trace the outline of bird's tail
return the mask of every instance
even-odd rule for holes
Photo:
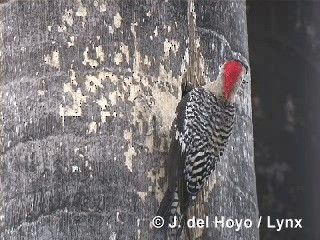
[[[177,188],[173,190],[168,189],[165,194],[161,202],[158,210],[156,215],[159,216],[161,216],[164,220],[166,224],[171,223],[169,222],[173,220],[172,218],[175,216],[179,215],[178,209],[179,207],[179,198],[177,190]]]
[[[174,190],[168,189],[165,194],[160,204],[160,206],[158,210],[156,215],[162,217],[164,221],[164,228],[168,229],[169,224],[180,223],[180,218],[179,199],[178,190],[176,187]],[[176,217],[176,221],[174,221],[174,217]]]

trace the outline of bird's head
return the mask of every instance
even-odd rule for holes
[[[224,63],[222,67],[220,67],[220,77],[223,83],[222,89],[224,98],[229,101],[232,101],[238,90],[242,82],[243,82],[248,69],[247,66],[238,60],[232,60]]]

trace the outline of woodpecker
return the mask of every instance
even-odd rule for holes
[[[232,60],[226,62],[220,67],[220,71],[216,80],[201,87],[195,88],[186,94],[179,103],[176,110],[176,117],[172,125],[171,134],[171,142],[167,166],[168,188],[160,204],[157,215],[163,217],[166,228],[173,220],[175,216],[179,222],[183,224],[182,219],[186,220],[185,215],[188,208],[199,192],[210,175],[215,169],[216,163],[223,154],[234,123],[235,110],[234,103],[236,94],[247,73],[247,66],[238,60]],[[182,230],[182,224],[180,234]]]

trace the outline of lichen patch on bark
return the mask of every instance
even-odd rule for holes
[[[137,191],[137,194],[143,203],[145,202],[148,192],[143,192]]]
[[[116,28],[120,28],[122,24],[122,18],[120,14],[121,13],[117,13],[114,17],[114,25]]]
[[[82,114],[82,110],[81,108],[82,104],[86,102],[87,100],[87,96],[84,96],[80,88],[76,88],[76,89],[70,84],[72,83],[68,83],[64,84],[64,92],[67,93],[71,94],[71,96],[73,100],[73,105],[71,106],[62,106],[62,104],[61,103],[60,110],[60,116],[81,116]]]
[[[96,135],[97,131],[97,123],[94,121],[89,124],[87,133],[90,134],[91,133],[95,133]]]
[[[128,132],[128,130],[124,130],[124,139],[125,139],[129,142],[128,145],[128,149],[125,153],[124,151],[125,158],[126,156],[125,164],[130,172],[132,172],[133,162],[133,156],[136,156],[137,154],[135,150],[132,146],[133,142],[133,136],[131,128]]]
[[[170,53],[176,54],[178,51],[180,47],[180,43],[177,41],[173,39],[170,39],[170,40],[166,38],[164,44],[164,55],[167,59],[168,58]]]
[[[88,16],[87,8],[85,7],[84,6],[82,2],[82,0],[77,0],[78,6],[78,8],[76,12],[76,16],[78,16],[82,18],[82,24],[83,28],[85,28],[86,20],[87,14]]]
[[[107,10],[107,8],[105,4],[101,4],[99,8],[99,11],[102,12],[106,12]]]
[[[102,84],[102,79],[93,75],[87,75],[86,78],[85,85],[87,90],[94,93],[94,91],[95,93],[97,88],[104,88],[104,86]]]
[[[84,50],[83,55],[84,59],[82,63],[84,64],[82,65],[87,65],[87,64],[93,68],[98,66],[99,64],[97,60],[89,58],[89,47],[86,47],[85,52]]]
[[[69,47],[74,46],[75,42],[75,36],[70,36],[69,39],[70,37],[70,41],[67,42],[68,46]]]
[[[58,69],[60,68],[60,54],[58,49],[54,51],[50,54],[52,55],[49,54],[45,55],[44,58],[45,63],[50,66]]]

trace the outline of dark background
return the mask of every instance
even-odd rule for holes
[[[273,219],[302,218],[303,229],[289,229],[278,231],[267,228],[267,221],[263,222],[260,232],[261,240],[299,240],[303,239],[320,240],[319,221],[320,212],[319,208],[320,200],[319,191],[320,179],[319,175],[320,163],[320,44],[320,1],[247,1],[249,47],[252,81],[252,93],[255,146],[255,157],[259,211],[264,220],[269,216]]]

